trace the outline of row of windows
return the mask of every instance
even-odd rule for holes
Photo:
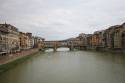
[[[0,41],[6,41],[7,39],[8,38],[2,37],[0,35]]]

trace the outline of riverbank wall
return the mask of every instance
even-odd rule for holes
[[[125,50],[123,49],[119,49],[121,48],[114,49],[103,47],[87,47],[83,50],[90,50],[95,51],[104,52],[117,53],[121,53],[125,54]]]
[[[20,63],[26,60],[35,54],[36,54],[40,51],[37,49],[30,49],[23,51],[19,53],[11,54],[7,56],[1,56],[0,59],[0,73],[4,72],[15,66]]]

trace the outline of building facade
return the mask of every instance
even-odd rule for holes
[[[105,47],[105,42],[104,38],[105,40],[104,33],[106,31],[102,30],[100,31],[98,31],[94,32],[93,36],[92,37],[92,46],[99,47]]]
[[[11,53],[12,52],[20,51],[19,38],[19,32],[17,28],[9,24],[7,25],[8,29],[8,33],[9,32],[7,36],[8,38],[8,49]]]
[[[125,51],[125,23],[122,24],[121,35],[121,43],[122,49],[124,49]]]
[[[8,53],[16,52],[20,50],[20,46],[19,46],[19,38],[18,37],[19,36],[19,33],[17,28],[16,27],[9,24],[0,24],[0,28],[1,30],[0,30],[0,33],[1,35],[0,36],[1,37],[1,42],[4,42],[2,43],[3,46],[1,47],[2,50],[5,50]],[[3,48],[2,48],[3,47]]]
[[[112,26],[106,30],[105,34],[106,36],[106,47],[112,49],[122,49],[124,45],[123,41],[124,43],[124,34],[125,28],[123,23],[122,25],[118,25]]]
[[[8,44],[7,39],[8,41],[7,37],[8,31],[7,26],[6,28],[4,24],[0,24],[0,52],[7,52],[7,48]]]
[[[44,47],[44,43],[45,39],[41,37],[34,37],[34,48],[39,48],[40,49]]]
[[[28,43],[27,45],[28,39],[28,38],[26,34],[27,33],[21,32],[19,32],[20,45],[20,49],[23,50],[24,50],[28,49]]]
[[[29,49],[33,48],[34,43],[33,45],[34,42],[32,41],[33,37],[32,38],[32,33],[28,33],[30,32],[26,33],[27,39],[27,49]]]

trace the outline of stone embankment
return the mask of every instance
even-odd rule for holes
[[[16,53],[11,54],[4,56],[0,56],[0,73],[5,71],[14,66],[17,64],[19,64],[19,63],[24,61],[25,59],[34,54],[39,52],[39,50],[37,49],[30,49]]]

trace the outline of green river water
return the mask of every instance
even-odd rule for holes
[[[56,52],[50,51],[48,51],[44,53],[39,53],[35,55],[31,58],[9,70],[5,72],[0,75],[0,83],[125,83],[125,55],[123,54],[104,53],[100,52],[86,51],[68,51],[68,49],[60,49]]]

